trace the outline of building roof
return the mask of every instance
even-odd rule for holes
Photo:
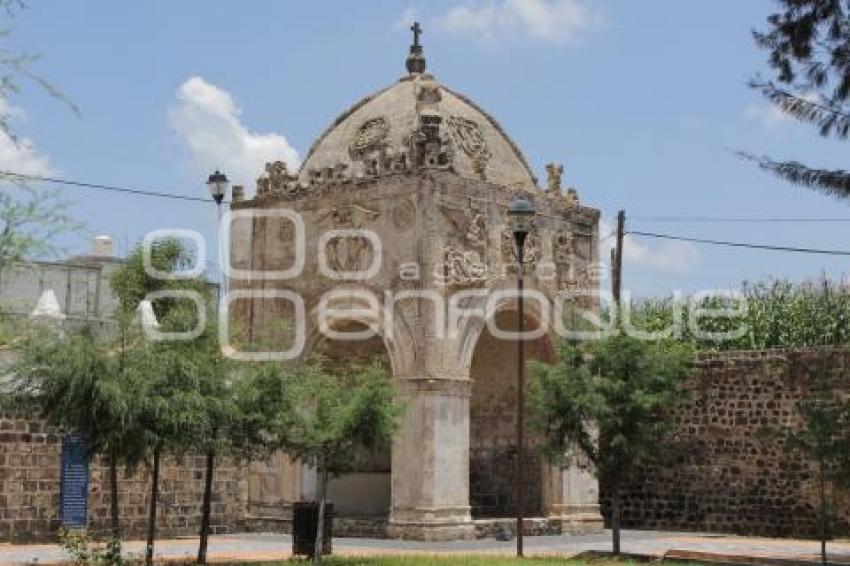
[[[365,98],[340,115],[312,145],[300,170],[299,181],[309,181],[311,173],[341,166],[354,175],[360,173],[369,152],[384,151],[396,157],[410,151],[412,137],[422,130],[422,116],[439,117],[439,135],[451,145],[453,170],[461,176],[480,179],[503,185],[528,187],[536,185],[536,178],[516,145],[493,118],[468,98],[438,83],[431,74],[426,73],[421,47],[417,45],[419,51],[408,59],[409,74],[394,84]],[[409,61],[415,57],[414,65]]]

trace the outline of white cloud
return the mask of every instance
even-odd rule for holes
[[[492,40],[502,37],[521,37],[543,42],[566,44],[577,41],[588,31],[599,27],[606,19],[594,5],[592,0],[479,0],[478,2],[461,4],[452,8],[437,19],[437,23],[440,28],[450,32],[467,34]]]
[[[42,176],[54,173],[49,164],[48,158],[38,151],[29,139],[22,137],[14,140],[4,132],[0,132],[0,170],[30,175]],[[0,114],[4,115],[13,120],[20,120],[25,118],[24,111],[11,105],[4,99],[0,98]]]
[[[699,252],[693,244],[687,242],[673,241],[661,241],[657,243],[646,243],[626,233],[624,237],[623,258],[623,263],[669,273],[682,274],[691,272],[698,264],[700,257]],[[614,229],[611,225],[604,221],[600,225],[601,238],[605,238],[600,243],[600,258],[608,262],[616,242],[614,236],[606,238]]]
[[[176,92],[177,101],[170,113],[171,124],[188,148],[194,166],[205,172],[214,169],[219,169],[225,172],[234,183],[244,185],[249,192],[254,188],[256,178],[262,173],[266,161],[284,160],[292,171],[299,165],[299,154],[289,143],[283,135],[275,133],[258,133],[250,130],[241,122],[241,110],[227,91],[209,83],[201,77],[193,76],[184,82]]]

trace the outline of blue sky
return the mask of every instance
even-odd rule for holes
[[[578,187],[582,201],[603,209],[608,227],[617,208],[626,209],[630,228],[709,238],[847,250],[846,223],[746,224],[664,223],[640,219],[661,216],[779,217],[850,218],[850,205],[786,185],[736,158],[730,151],[741,149],[833,167],[844,166],[847,147],[836,141],[819,139],[813,130],[779,116],[745,82],[766,65],[752,41],[749,29],[762,25],[773,4],[767,0],[727,3],[710,0],[487,0],[410,2],[242,2],[158,1],[140,2],[36,0],[15,18],[10,44],[19,50],[43,55],[34,69],[60,87],[81,109],[80,117],[31,86],[7,103],[24,111],[18,127],[33,145],[24,156],[0,151],[0,166],[42,170],[64,178],[206,196],[204,178],[216,164],[251,187],[257,164],[270,157],[302,158],[313,139],[347,106],[399,78],[410,39],[406,24],[414,15],[422,21],[428,65],[440,81],[472,97],[503,124],[543,179],[546,161],[563,162],[566,184]],[[640,296],[728,286],[772,275],[801,280],[825,271],[838,278],[848,271],[847,259],[673,244],[635,239],[626,247],[625,285]],[[66,189],[73,211],[90,232],[112,234],[121,249],[140,240],[151,229],[174,227],[198,230],[212,239],[216,211],[210,206]],[[88,249],[87,237],[71,243],[75,252]]]

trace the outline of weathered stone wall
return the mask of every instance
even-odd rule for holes
[[[10,418],[0,415],[0,542],[9,541],[21,542],[54,540],[60,525],[60,465],[61,437],[37,419]],[[166,459],[162,464],[158,518],[158,537],[196,534],[199,527],[205,462],[203,457],[185,456]],[[213,533],[233,531],[239,528],[244,514],[244,474],[232,463],[222,462],[215,475],[211,522]],[[148,470],[142,465],[133,473],[119,469],[119,498],[123,531],[127,537],[142,537],[145,531],[150,487]],[[94,533],[100,533],[109,528],[109,492],[108,469],[97,459],[90,465],[89,500],[89,529]]]
[[[623,527],[726,532],[747,535],[784,536],[818,536],[817,484],[813,466],[800,454],[786,451],[780,436],[765,434],[765,430],[786,427],[799,427],[801,422],[797,407],[812,386],[812,373],[819,356],[826,356],[834,366],[834,387],[850,395],[850,350],[823,349],[790,351],[779,350],[702,354],[698,360],[690,399],[674,410],[678,426],[655,461],[633,477],[623,492]],[[838,498],[835,509],[838,515],[836,534],[850,535],[850,497]],[[610,520],[607,490],[602,486],[606,520]]]
[[[479,339],[471,366],[472,392],[470,403],[470,502],[474,518],[510,517],[515,515],[516,504],[515,497],[517,455],[516,438],[517,394],[516,370],[517,366],[517,342],[496,338],[486,329]],[[528,433],[525,457],[525,509],[528,516],[540,517],[544,514],[543,485],[544,463],[535,446],[535,439]],[[551,360],[546,339],[539,339],[526,345],[526,357],[530,360]],[[516,313],[503,312],[496,315],[496,326],[504,331],[516,331]],[[527,319],[526,326],[532,328],[537,324]]]

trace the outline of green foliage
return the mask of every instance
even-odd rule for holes
[[[56,255],[63,249],[54,242],[58,237],[64,234],[79,232],[81,226],[67,214],[67,203],[58,198],[55,192],[33,189],[24,185],[10,186],[6,184],[0,192],[0,269],[10,263]]]
[[[583,458],[592,463],[603,481],[617,482],[629,470],[657,452],[659,442],[672,426],[668,409],[686,395],[683,383],[693,358],[693,350],[686,345],[675,343],[652,343],[625,336],[617,336],[586,344],[581,350],[567,343],[561,345],[559,363],[551,366],[540,363],[532,364],[533,378],[529,387],[529,402],[532,426],[543,438],[542,450],[550,461],[563,465],[577,458]]]
[[[290,375],[284,375],[283,370],[270,369],[260,373],[256,383],[258,392],[261,387],[269,387],[268,398],[280,400],[268,407],[270,428],[281,447],[294,457],[324,468],[330,475],[337,475],[355,469],[359,463],[356,455],[365,451],[378,451],[388,447],[396,428],[401,409],[393,400],[392,385],[385,369],[379,364],[333,373],[329,372],[318,362],[295,368]]]
[[[744,329],[737,337],[721,340],[698,339],[691,330],[687,303],[678,303],[671,298],[642,300],[631,305],[629,316],[633,327],[641,330],[655,332],[672,327],[678,329],[670,339],[686,342],[701,350],[795,348],[850,344],[850,291],[845,287],[822,277],[819,281],[795,284],[785,280],[770,280],[753,284],[744,284],[742,294],[746,301],[744,315],[740,318],[725,317],[701,319],[698,324],[701,331],[726,332]],[[704,308],[734,308],[739,301],[714,297],[705,300],[699,305]]]
[[[757,45],[767,53],[772,79],[758,77],[751,82],[751,87],[759,91],[781,111],[798,120],[816,127],[820,135],[845,140],[850,134],[850,59],[847,55],[850,50],[850,19],[848,15],[848,5],[845,0],[777,0],[778,10],[769,16],[767,30],[753,32]],[[850,173],[845,170],[812,168],[795,161],[778,161],[765,157],[758,157],[742,152],[741,156],[755,162],[762,168],[792,183],[812,188],[829,195],[845,198],[850,196]]]
[[[122,266],[113,273],[110,283],[113,290],[119,298],[122,313],[133,314],[142,300],[151,292],[166,290],[193,290],[199,292],[204,297],[209,298],[207,282],[203,278],[185,279],[169,279],[159,277],[145,266],[145,251],[142,245],[137,245]],[[171,273],[184,270],[193,264],[194,257],[178,239],[164,239],[155,241],[151,244],[148,256],[150,267],[159,272]],[[162,321],[177,302],[187,304],[187,300],[171,299],[161,299],[152,304],[158,320]]]
[[[71,563],[77,566],[124,566],[139,563],[138,559],[123,557],[120,539],[112,539],[103,544],[94,544],[85,532],[75,532],[62,528],[59,533],[59,545],[71,558]]]
[[[683,383],[693,358],[693,352],[688,345],[669,341],[650,342],[623,335],[617,336],[587,343],[582,351],[567,343],[561,345],[559,363],[551,366],[539,362],[532,365],[534,378],[529,386],[529,401],[532,427],[542,440],[540,445],[543,455],[555,465],[587,464],[610,489],[612,502],[613,553],[620,554],[619,523],[619,490],[623,480],[632,470],[657,454],[662,440],[673,425],[670,408],[687,394]]]
[[[18,346],[18,358],[12,367],[7,402],[14,404],[18,411],[35,410],[49,423],[66,431],[80,434],[86,438],[92,453],[107,454],[115,452],[130,459],[138,455],[141,449],[130,430],[134,422],[134,407],[119,367],[120,357],[89,327],[71,330],[64,334],[53,328],[36,326]]]
[[[67,214],[67,203],[58,198],[56,191],[36,190],[26,185],[26,178],[0,174],[0,181],[4,185],[0,193],[0,269],[12,262],[54,255],[62,250],[54,241],[60,235],[79,231],[80,225]],[[4,24],[0,29],[0,133],[17,145],[22,145],[27,142],[18,138],[13,123],[18,112],[6,102],[11,98],[21,93],[22,79],[34,82],[50,95],[67,103],[73,111],[78,113],[78,109],[53,85],[32,70],[32,65],[38,60],[38,56],[18,52],[7,45],[12,29]],[[24,8],[24,2],[19,0],[0,0],[0,16],[14,17],[19,9]]]

